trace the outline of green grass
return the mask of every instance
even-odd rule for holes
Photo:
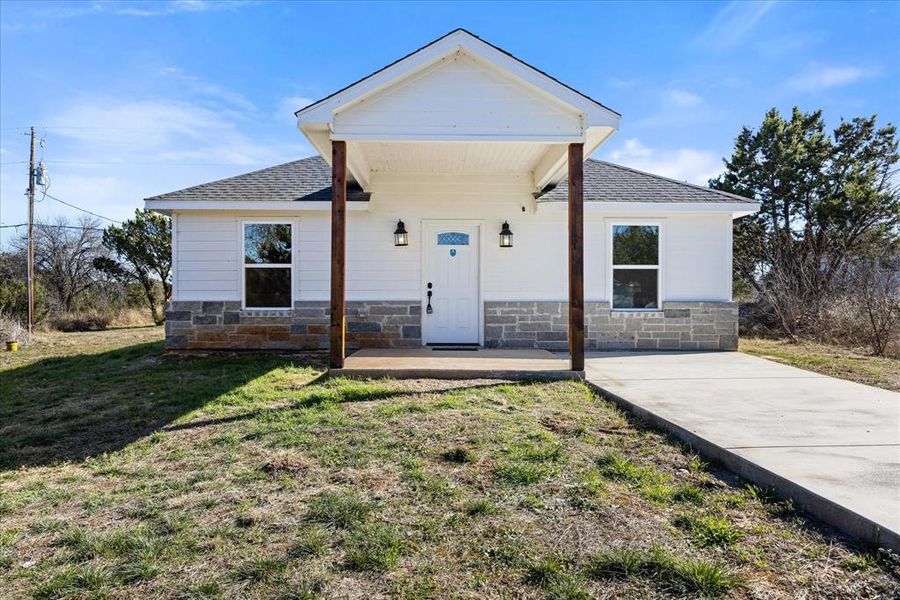
[[[659,546],[655,546],[648,551],[643,551],[628,549],[616,550],[598,554],[591,559],[585,571],[593,579],[644,578],[651,584],[675,593],[699,594],[704,596],[715,597],[721,596],[738,585],[740,581],[720,566],[708,561],[676,557]]]
[[[727,547],[739,541],[745,535],[726,518],[709,515],[698,516],[694,515],[681,515],[674,520],[675,525],[689,531],[694,538],[702,545]]]
[[[315,497],[310,501],[307,517],[310,520],[344,528],[359,524],[365,521],[374,508],[372,504],[350,493],[326,493]]]
[[[322,527],[316,526],[304,528],[300,531],[290,547],[290,555],[296,558],[317,557],[324,556],[328,550],[328,543],[331,536],[327,530]]]
[[[321,598],[354,595],[416,599],[450,597],[535,597],[577,600],[590,597],[781,596],[889,597],[900,592],[887,563],[859,553],[831,534],[815,531],[765,492],[720,481],[702,459],[659,434],[639,427],[584,385],[575,382],[411,381],[324,379],[319,368],[287,356],[162,357],[161,330],[149,329],[47,336],[15,356],[0,354],[0,594],[14,598]]]
[[[494,503],[487,499],[479,499],[466,502],[463,508],[464,512],[469,516],[488,516],[498,514],[501,510]]]
[[[395,567],[404,549],[404,541],[394,528],[383,524],[374,524],[359,529],[352,532],[347,543],[346,564],[351,569],[367,571],[388,571]]]
[[[287,559],[280,557],[256,557],[245,561],[236,568],[234,572],[235,578],[239,581],[245,581],[253,583],[269,583],[278,580],[286,569],[288,565]]]

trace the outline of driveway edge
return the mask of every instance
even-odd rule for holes
[[[761,466],[688,430],[681,426],[614,393],[587,379],[586,383],[597,392],[650,426],[667,432],[700,453],[705,458],[719,462],[728,469],[743,478],[763,488],[772,489],[778,497],[792,500],[797,506],[823,522],[851,537],[870,546],[886,548],[895,552],[900,552],[900,533],[889,530],[865,517]]]

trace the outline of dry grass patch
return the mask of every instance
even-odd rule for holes
[[[900,392],[900,357],[879,357],[839,346],[805,341],[796,344],[786,340],[778,340],[762,338],[740,338],[740,351],[757,356],[826,375],[886,389]]]
[[[731,596],[736,597],[886,597],[900,593],[895,564],[882,554],[864,554],[833,533],[816,528],[790,507],[710,466],[657,433],[641,428],[583,385],[569,382],[546,383],[322,380],[317,370],[286,357],[163,358],[160,343],[121,332],[83,355],[66,342],[57,348],[35,345],[0,370],[0,392],[16,387],[16,397],[0,394],[3,440],[0,450],[0,586],[10,597],[363,598],[511,597],[542,598]]]

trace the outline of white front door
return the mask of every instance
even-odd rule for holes
[[[423,244],[424,257],[423,284],[423,341],[428,344],[449,343],[478,343],[480,318],[479,303],[479,227],[474,225],[431,222],[425,224]]]

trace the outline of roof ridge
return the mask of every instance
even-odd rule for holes
[[[454,34],[461,32],[505,55],[587,100],[620,117],[621,113],[609,107],[588,95],[565,83],[546,72],[534,66],[501,47],[497,46],[464,28],[458,27],[413,51],[366,75],[330,94],[299,109],[294,112],[295,117],[299,113],[324,102],[407,59],[433,45]]]
[[[740,200],[746,202],[757,203],[753,199],[728,192],[714,189],[709,187],[667,177],[645,171],[599,159],[590,158],[585,162],[594,162],[606,165],[615,168],[631,172],[676,184]]]

